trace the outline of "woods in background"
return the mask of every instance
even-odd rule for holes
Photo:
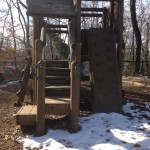
[[[126,61],[132,61],[132,70],[135,74],[139,74],[141,66],[141,61],[145,61],[144,68],[145,66],[145,70],[148,70],[150,64],[148,62],[150,59],[149,53],[150,49],[149,39],[150,25],[149,27],[150,19],[150,12],[149,8],[150,4],[150,0],[124,0],[124,37],[123,60]],[[31,36],[32,32],[31,27],[32,29],[32,18],[26,15],[26,11],[28,7],[26,1],[27,0],[1,0],[1,4],[0,13],[0,51],[11,51],[11,57],[13,57],[13,65],[17,67],[17,61],[18,57],[26,55],[27,56],[32,54],[32,41]],[[91,27],[102,27],[102,20],[97,17],[93,17],[89,18],[85,17],[81,19],[81,27],[84,29]],[[106,3],[94,1],[92,2],[81,2],[82,6],[92,8],[99,7],[104,8],[102,7],[108,8]],[[57,35],[56,38],[50,37],[53,42],[51,41],[54,45],[55,42],[55,48],[62,47],[66,47],[66,44],[63,38]],[[62,55],[68,55],[63,52],[61,50]],[[56,40],[60,42],[60,45]],[[62,57],[67,58],[66,56]]]

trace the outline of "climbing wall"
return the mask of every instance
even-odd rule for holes
[[[115,43],[115,35],[113,30],[109,29],[90,29],[88,34],[89,38],[89,43],[90,63],[90,79],[92,92],[92,96],[93,112],[100,112],[105,111],[103,112],[117,111],[121,111],[121,89],[120,87],[121,83],[119,78],[116,52]]]

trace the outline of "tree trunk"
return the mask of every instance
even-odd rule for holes
[[[130,0],[130,4],[131,18],[134,31],[135,35],[136,43],[136,48],[135,59],[134,74],[139,74],[140,66],[141,57],[140,59],[141,56],[141,33],[140,33],[136,17],[136,8],[135,3],[136,5],[136,0]]]
[[[149,69],[148,65],[149,65],[148,61],[149,51],[149,39],[150,41],[149,36],[150,28],[149,27],[149,23],[147,23],[147,33],[146,37],[145,50],[145,55],[144,55],[146,63],[146,70],[148,73],[148,67]]]

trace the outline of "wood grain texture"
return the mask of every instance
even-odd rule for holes
[[[73,1],[71,0],[28,0],[27,2],[28,6],[28,9],[27,14],[32,16],[33,15],[38,15],[47,17],[51,17],[66,18],[74,17],[75,15],[75,13],[73,5]]]

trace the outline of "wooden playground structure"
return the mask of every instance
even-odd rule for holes
[[[18,98],[20,102],[22,102],[29,77],[29,67],[32,71],[33,79],[33,105],[23,105],[16,115],[16,121],[18,125],[36,125],[36,131],[38,135],[42,135],[45,131],[45,117],[47,114],[64,115],[68,114],[70,117],[70,131],[74,132],[78,132],[78,121],[80,98],[80,69],[81,63],[85,60],[90,62],[90,73],[91,97],[93,112],[100,112],[121,111],[122,103],[121,93],[122,91],[122,82],[121,78],[122,62],[123,24],[123,0],[98,0],[96,1],[110,2],[110,8],[81,8],[81,1],[93,1],[91,0],[32,0],[28,2],[28,9],[27,14],[33,17],[33,39],[32,64],[30,59],[26,66],[27,71],[23,79],[23,85],[18,93]],[[68,33],[70,53],[70,60],[44,60],[44,51],[43,49],[46,43],[46,34],[55,33],[63,33],[62,28],[66,28]],[[92,28],[85,31],[83,29],[81,34],[81,17],[102,17],[102,28]],[[60,18],[68,19],[68,24],[64,25],[52,24],[48,24],[44,22],[43,17]],[[82,46],[87,44],[87,49]]]

